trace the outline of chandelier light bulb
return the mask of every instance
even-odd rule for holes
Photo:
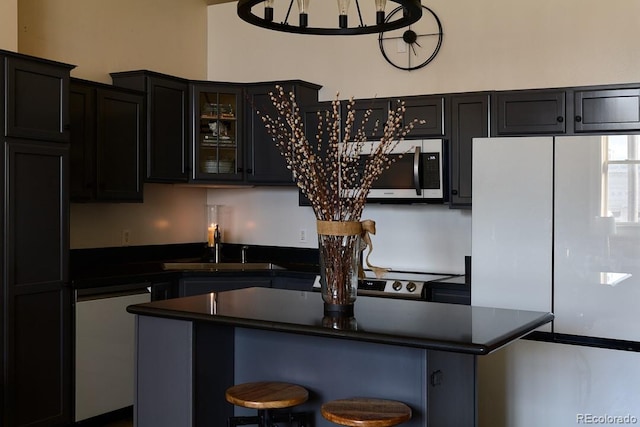
[[[272,22],[273,20],[274,8],[273,10],[274,2],[276,0],[264,0],[264,8],[265,6],[264,12],[264,16],[266,21]]]
[[[295,22],[295,13],[293,9],[294,0],[285,1],[265,0],[237,0],[237,13],[242,20],[250,24],[267,29],[291,33],[323,35],[352,35],[382,33],[407,27],[419,20],[422,15],[421,0],[391,0],[391,2],[399,6],[405,13],[401,13],[395,8],[393,14],[386,14],[385,9],[390,0],[362,0],[363,3],[368,2],[370,7],[375,6],[376,14],[368,13],[363,17],[360,6],[359,0],[355,0],[357,15],[353,14],[352,18],[357,20],[349,26],[348,17],[350,13],[349,8],[353,0],[337,0],[339,16],[339,26],[333,20],[319,19],[320,23],[316,25],[309,25],[309,6],[310,0],[295,0],[299,13],[299,26]],[[335,6],[331,6],[331,1],[326,0],[317,2],[319,8],[325,7],[324,15],[320,10],[320,17],[323,17],[333,9],[335,15]],[[284,20],[276,22],[276,8],[282,9],[278,12],[278,18],[283,14]]]
[[[350,4],[350,0],[337,0],[339,13],[339,27],[342,28],[347,28],[348,26],[348,9]]]
[[[297,3],[299,11],[299,20],[300,18],[299,25],[301,27],[307,27],[308,25],[308,17],[309,1],[311,0],[297,0]]]
[[[386,0],[375,0],[376,16],[376,24],[380,24],[384,23],[385,18],[385,14]]]

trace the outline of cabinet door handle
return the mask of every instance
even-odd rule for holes
[[[433,387],[442,385],[443,379],[443,372],[440,370],[436,370],[431,373],[430,378],[430,382]]]
[[[578,115],[575,117],[575,121],[577,122],[581,122],[582,121],[582,117]]]
[[[250,168],[248,168],[246,172],[249,174],[252,174],[253,172],[254,171]]]
[[[414,186],[416,191],[416,195],[421,195],[420,176],[420,155],[421,149],[419,145],[415,147],[414,159],[413,170]]]
[[[558,116],[557,118],[557,122],[562,123],[564,120],[565,119],[561,116]]]
[[[458,191],[454,189],[455,190],[451,190],[451,194],[453,195],[457,195],[458,193]]]

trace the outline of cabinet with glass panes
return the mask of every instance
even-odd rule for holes
[[[193,96],[195,112],[194,117],[193,153],[192,160],[192,180],[216,181],[241,180],[243,176],[241,126],[239,122],[239,114],[242,110],[241,103],[242,88],[204,84],[193,84]]]

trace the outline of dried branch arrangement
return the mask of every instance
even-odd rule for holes
[[[260,114],[268,132],[276,143],[303,194],[309,199],[318,221],[318,228],[322,291],[326,311],[328,307],[347,307],[355,302],[359,269],[359,252],[365,248],[361,244],[361,234],[376,231],[363,225],[372,221],[359,222],[366,202],[366,197],[375,181],[397,158],[389,155],[399,142],[412,130],[418,120],[413,120],[404,125],[405,102],[398,101],[397,107],[390,111],[386,122],[382,124],[383,137],[376,141],[368,142],[364,129],[370,120],[371,110],[365,111],[361,123],[356,123],[353,97],[346,104],[346,120],[342,128],[339,96],[333,101],[331,110],[317,113],[318,125],[315,131],[315,142],[309,141],[305,133],[304,123],[294,93],[286,93],[281,86],[276,86],[276,91],[269,94],[277,115]],[[377,275],[386,270],[371,266],[367,259],[367,264]],[[375,123],[372,131],[377,132],[381,123]]]
[[[390,154],[400,141],[404,139],[419,121],[415,119],[403,124],[405,109],[404,102],[398,100],[396,108],[390,111],[386,123],[374,123],[374,133],[382,124],[383,136],[377,141],[368,141],[364,129],[371,116],[370,108],[364,113],[361,123],[357,124],[354,110],[355,102],[352,97],[346,104],[346,118],[343,129],[341,122],[340,103],[337,95],[330,111],[318,112],[318,124],[314,143],[308,140],[294,93],[286,93],[281,86],[276,86],[276,91],[269,94],[277,113],[276,117],[260,114],[268,132],[272,137],[293,174],[297,185],[309,200],[318,220],[327,221],[359,221],[366,202],[366,197],[374,182],[395,160]],[[361,157],[365,147],[368,154]],[[344,132],[344,138],[340,138],[342,128]]]

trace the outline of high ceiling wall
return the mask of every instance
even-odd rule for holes
[[[17,51],[18,46],[17,31],[17,11],[18,7],[17,0],[2,0],[0,3],[0,49],[13,51]]]
[[[188,78],[201,79],[206,78],[207,32],[207,3],[203,0],[113,0],[100,2],[81,0],[20,0],[18,13],[19,29],[19,52],[78,65],[71,75],[85,79],[110,83],[109,72],[139,69],[147,69]]]
[[[298,78],[324,85],[321,98],[330,99],[339,91],[343,96],[368,97],[506,89],[636,82],[640,81],[640,57],[637,53],[637,42],[640,38],[640,2],[625,0],[537,0],[533,2],[506,0],[431,0],[422,2],[439,15],[444,31],[443,45],[435,60],[424,68],[409,72],[396,69],[387,63],[380,53],[377,34],[357,36],[316,36],[281,33],[252,26],[237,18],[235,2],[209,6],[208,70],[210,79],[247,81]],[[309,14],[310,26],[312,20],[327,13],[336,19],[335,1],[326,7],[312,0]],[[352,2],[350,20],[357,18]]]

